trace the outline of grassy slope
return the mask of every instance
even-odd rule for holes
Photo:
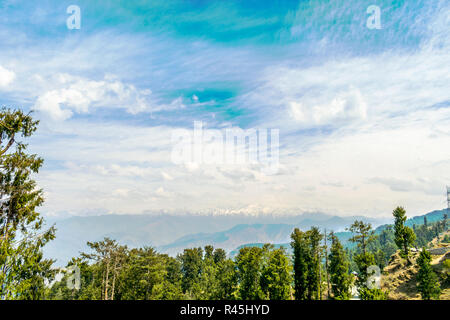
[[[420,295],[417,289],[417,279],[418,267],[416,263],[419,253],[412,253],[412,265],[408,265],[406,260],[400,257],[398,252],[392,256],[388,266],[385,267],[383,271],[382,284],[382,290],[389,290],[389,295],[390,299],[401,300],[416,300],[420,299]],[[450,251],[443,255],[432,255],[432,266],[439,277],[442,291],[440,299],[443,300],[450,300],[450,287],[448,279],[446,283],[443,278],[445,271],[443,267],[443,261],[450,258]],[[437,238],[432,242],[434,247],[450,246],[449,244],[438,243]],[[446,234],[450,234],[449,230]]]

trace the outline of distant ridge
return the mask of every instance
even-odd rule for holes
[[[426,214],[410,218],[406,221],[406,225],[411,226],[415,225],[419,226],[424,224],[424,217],[427,217],[427,222],[432,223],[441,220],[446,212],[447,214],[447,209],[443,209],[441,210],[436,210]],[[335,234],[346,248],[353,245],[348,241],[351,236],[350,232],[345,231],[343,232],[336,232]],[[255,243],[251,243],[243,244],[239,246],[230,252],[230,256],[235,256],[241,248],[246,247],[253,246],[262,247],[266,242],[257,242]],[[286,242],[278,243],[273,243],[276,248],[284,247],[289,254],[290,250],[290,241]],[[379,234],[384,229],[393,224],[384,224],[375,228],[375,234]]]
[[[247,215],[243,214],[223,215],[170,215],[166,214],[150,215],[108,215],[81,217],[72,217],[64,219],[47,219],[47,225],[55,224],[57,229],[55,240],[50,242],[43,251],[46,257],[57,259],[56,265],[63,266],[74,256],[87,249],[86,241],[97,241],[107,237],[113,238],[122,244],[132,247],[152,246],[162,252],[174,255],[186,248],[203,246],[209,244],[226,249],[231,252],[240,246],[252,243],[288,243],[290,234],[295,227],[302,229],[309,229],[312,225],[340,232],[344,238],[346,233],[342,231],[356,219],[372,222],[373,227],[384,228],[390,219],[385,218],[381,219],[362,217],[364,216],[341,217],[320,213],[307,213],[295,215]],[[424,215],[414,217],[408,220],[408,224],[423,224],[423,217],[427,216],[428,222],[433,222],[442,218],[446,210],[437,210]]]
[[[311,212],[294,215],[272,215],[268,214],[256,215],[241,214],[217,215],[202,215],[186,214],[174,215],[168,214],[146,215],[105,215],[80,217],[76,216],[63,219],[55,219],[47,218],[47,225],[56,225],[56,239],[48,244],[44,249],[46,257],[57,259],[57,265],[63,266],[72,257],[78,255],[80,251],[87,251],[86,241],[98,241],[106,237],[112,238],[130,247],[151,246],[171,254],[176,254],[177,250],[184,249],[183,245],[187,247],[203,244],[211,240],[218,240],[211,244],[219,246],[221,244],[220,237],[226,235],[211,235],[211,233],[222,233],[235,227],[232,232],[239,232],[239,225],[293,225],[308,229],[313,223],[329,228],[343,229],[349,222],[356,218],[365,219],[377,225],[385,223],[387,219],[376,219],[361,217],[348,217],[342,218],[322,213],[315,213]],[[283,236],[273,237],[277,232],[271,227],[266,229],[270,236],[262,236],[259,241],[269,241],[282,240]],[[228,241],[233,244],[230,250],[243,243],[257,241],[247,237],[242,240]],[[232,238],[232,233],[227,235]],[[206,239],[202,242],[202,236]]]

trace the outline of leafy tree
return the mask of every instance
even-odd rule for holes
[[[367,249],[370,243],[372,243],[376,238],[374,232],[370,223],[365,223],[361,221],[356,220],[350,227],[348,230],[353,233],[353,237],[348,240],[355,243],[356,243],[358,248],[360,249],[363,254],[367,254]]]
[[[160,285],[163,285],[166,274],[165,259],[152,248],[147,247],[140,249],[132,249],[129,253],[126,263],[121,271],[120,278],[120,287],[119,298],[126,300],[150,300],[161,294],[161,291],[165,288]]]
[[[196,294],[196,299],[205,300],[211,299],[215,295],[218,290],[217,267],[214,261],[214,247],[209,245],[204,248],[205,253],[198,282],[194,284]]]
[[[204,250],[205,252],[200,273],[199,280],[193,286],[195,294],[195,298],[204,300],[215,299],[236,299],[235,295],[237,288],[237,275],[235,266],[233,261],[229,259],[226,259],[226,252],[222,249],[214,249],[213,246],[205,246]]]
[[[217,267],[217,290],[214,295],[212,299],[225,300],[233,300],[237,298],[238,276],[237,269],[234,262],[230,259],[225,259],[216,263]]]
[[[51,300],[93,300],[98,299],[100,293],[99,289],[97,295],[93,294],[90,292],[92,288],[91,284],[93,280],[93,268],[84,260],[80,258],[72,258],[70,262],[67,265],[65,269],[59,271],[64,275],[60,281],[53,283],[47,291],[45,298]],[[67,284],[69,277],[73,277],[72,273],[68,273],[69,268],[74,267],[74,266],[78,267],[80,271],[80,289],[70,288]]]
[[[375,265],[375,258],[373,254],[367,250],[368,246],[376,239],[370,223],[366,223],[357,220],[353,223],[349,229],[353,233],[353,237],[348,240],[357,244],[358,253],[354,255],[354,259],[359,271],[357,285],[358,283],[358,287],[366,287],[367,277],[368,279],[367,268],[372,265]]]
[[[344,250],[342,245],[336,236],[332,232],[330,235],[331,247],[329,257],[329,262],[328,271],[330,276],[331,288],[332,294],[334,299],[341,300],[348,300],[351,296],[350,292],[350,288],[351,282],[348,270],[349,270],[349,264]]]
[[[94,251],[91,253],[82,253],[81,256],[85,259],[94,261],[98,263],[98,266],[101,273],[101,289],[102,287],[101,299],[106,300],[113,300],[117,291],[117,283],[119,275],[125,261],[127,253],[127,248],[118,244],[115,240],[105,237],[104,240],[96,242],[88,242],[87,245]]]
[[[369,267],[376,265],[375,257],[374,254],[368,251],[368,247],[376,240],[376,237],[370,223],[366,223],[357,220],[350,226],[349,230],[353,233],[353,237],[349,239],[352,242],[356,243],[359,252],[353,256],[353,258],[359,270],[358,277],[356,282],[359,294],[361,299],[382,299],[386,298],[387,294],[382,292],[377,288],[369,288],[368,284],[368,280],[371,275],[368,271]]]
[[[182,269],[181,264],[178,260],[173,258],[166,255],[162,255],[165,261],[165,267],[166,271],[163,286],[163,290],[159,292],[157,299],[172,300],[180,300],[185,298],[185,297],[182,291]]]
[[[227,256],[226,252],[224,249],[218,248],[219,249],[215,249],[213,256],[214,263],[218,265],[222,263],[226,260]]]
[[[272,300],[286,300],[290,298],[292,277],[291,276],[292,268],[289,259],[286,255],[284,248],[274,249],[271,246],[267,254],[268,255],[267,264],[263,267],[261,283],[262,290],[265,292],[267,297]]]
[[[204,258],[206,260],[211,260],[213,259],[214,247],[210,245],[208,245],[204,247],[204,253],[205,251]]]
[[[54,238],[55,227],[42,231],[44,220],[36,210],[43,202],[42,190],[37,188],[36,182],[32,178],[32,174],[37,174],[44,161],[36,155],[26,153],[27,145],[20,141],[20,137],[25,138],[30,137],[37,129],[38,121],[34,121],[30,114],[25,114],[20,110],[15,110],[3,108],[0,112],[0,299],[42,299],[45,292],[45,281],[53,279],[54,271],[50,269],[53,261],[43,258],[42,249],[46,244]]]
[[[203,262],[203,252],[202,248],[194,248],[190,249],[185,249],[183,254],[177,256],[181,263],[183,277],[182,278],[182,291],[190,297],[195,297],[197,294],[196,289],[199,289],[196,285],[199,281],[202,270]]]
[[[423,300],[439,299],[440,293],[440,286],[437,277],[432,268],[430,263],[431,261],[431,256],[429,252],[424,248],[423,248],[417,260],[419,266],[418,279],[418,289],[421,294]]]
[[[240,249],[235,261],[238,269],[239,291],[240,298],[244,300],[261,300],[265,298],[264,292],[262,291],[260,282],[263,269],[263,260],[266,247],[262,248],[254,247],[245,247]]]
[[[398,207],[393,211],[393,215],[395,219],[394,227],[395,237],[395,242],[398,247],[402,250],[402,255],[406,258],[408,258],[409,252],[409,248],[415,242],[416,236],[413,230],[405,225],[406,219],[407,219],[406,215],[406,211],[402,207]]]

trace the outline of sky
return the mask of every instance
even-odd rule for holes
[[[450,2],[443,0],[371,1],[299,0],[218,0],[36,1],[0,0],[0,105],[31,110],[40,123],[38,131],[28,142],[30,151],[43,157],[45,162],[36,179],[45,193],[46,201],[41,210],[44,215],[54,217],[78,215],[159,213],[280,214],[319,212],[341,215],[388,216],[397,205],[405,206],[409,216],[445,208],[445,186],[450,184]],[[225,132],[230,128],[246,130],[279,130],[278,170],[268,175],[259,163],[174,163],[173,158],[175,132],[194,132],[194,122],[201,122],[205,132]],[[80,10],[80,28],[74,28],[74,11],[66,9],[76,5]],[[214,145],[218,140],[211,140],[204,145]],[[370,8],[379,8],[379,15]]]

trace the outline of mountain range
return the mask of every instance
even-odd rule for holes
[[[223,215],[195,215],[191,214],[169,215],[165,214],[151,215],[121,215],[75,216],[63,219],[55,219],[47,218],[47,225],[56,225],[56,239],[47,244],[44,250],[45,257],[56,259],[56,266],[64,266],[71,258],[88,249],[86,243],[101,240],[105,237],[111,238],[128,247],[136,247],[151,246],[164,253],[175,255],[186,248],[202,247],[208,244],[225,249],[230,253],[238,247],[251,243],[288,243],[291,232],[296,227],[305,230],[315,226],[337,232],[342,231],[357,219],[372,223],[375,228],[391,222],[391,218],[370,218],[361,216],[341,217],[320,213],[305,213],[296,215],[247,215],[243,214]],[[442,217],[444,210],[439,210],[427,214],[427,218],[430,223]],[[423,216],[408,219],[408,223],[423,224]]]

